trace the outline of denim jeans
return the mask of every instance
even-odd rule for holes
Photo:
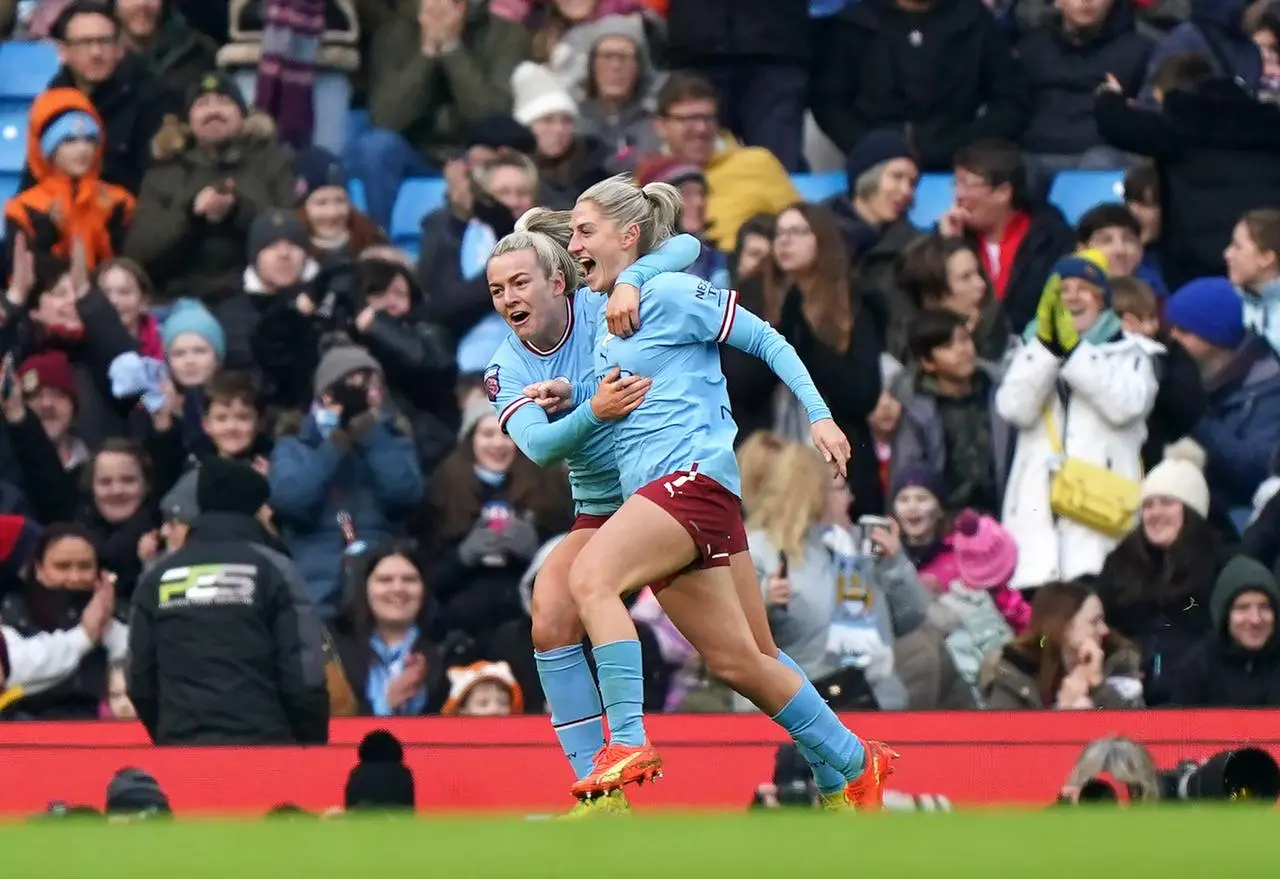
[[[313,92],[313,113],[314,119],[312,144],[325,149],[340,157],[347,146],[348,117],[352,95],[352,88],[349,78],[343,73],[318,71]],[[233,78],[244,99],[249,106],[253,105],[256,93],[257,69],[240,69],[233,72]]]
[[[367,213],[374,221],[390,231],[391,215],[400,183],[409,177],[429,175],[437,170],[397,132],[374,128],[356,137],[346,150],[345,163],[348,173],[363,182],[367,201]]]

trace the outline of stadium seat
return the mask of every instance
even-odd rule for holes
[[[820,202],[825,201],[835,196],[845,194],[848,188],[847,177],[843,171],[833,171],[813,174],[795,174],[791,176],[792,182],[804,200],[808,202]]]
[[[355,209],[363,213],[367,213],[367,200],[363,183],[360,179],[352,178],[348,182],[348,191],[350,202]]]
[[[27,114],[23,112],[0,112],[0,173],[20,173],[25,163],[27,127]]]
[[[0,108],[7,110],[25,109],[37,95],[44,90],[60,66],[56,50],[50,43],[31,41],[15,41],[0,43]]]
[[[348,143],[372,128],[372,124],[369,112],[365,109],[350,109],[348,115],[347,138]]]
[[[1074,226],[1082,215],[1092,207],[1105,202],[1119,202],[1123,200],[1123,184],[1124,172],[1119,170],[1100,171],[1065,171],[1057,174],[1049,191],[1049,201],[1061,210],[1070,224]]]
[[[392,213],[389,235],[396,246],[416,252],[421,232],[421,222],[424,216],[442,205],[445,201],[446,183],[442,178],[412,178],[403,182],[399,189]]]
[[[922,229],[931,229],[942,215],[952,206],[954,199],[954,181],[951,174],[943,173],[926,173],[920,176],[917,186],[914,204],[909,214],[909,218],[914,225]]]
[[[19,186],[20,178],[19,172],[11,173],[0,173],[0,211],[5,203],[17,194]],[[4,235],[4,228],[3,215],[0,213],[0,236]]]

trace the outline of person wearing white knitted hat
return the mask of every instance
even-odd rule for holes
[[[537,122],[555,114],[575,119],[578,115],[578,104],[549,68],[526,60],[516,67],[510,80],[513,96],[513,115],[517,122],[527,127],[534,127]]]
[[[1207,518],[1210,504],[1210,493],[1203,471],[1206,458],[1205,450],[1192,439],[1183,439],[1167,447],[1162,461],[1147,474],[1141,485],[1141,498],[1145,509],[1149,499],[1164,498],[1179,501],[1187,508],[1196,512],[1203,518]],[[1147,517],[1144,513],[1144,528]]]
[[[511,83],[515,120],[531,130],[536,141],[535,161],[541,182],[537,203],[552,210],[572,208],[578,196],[584,189],[608,176],[606,166],[612,152],[597,140],[580,136],[577,131],[578,105],[563,85],[547,67],[530,62],[521,62],[512,74]]]

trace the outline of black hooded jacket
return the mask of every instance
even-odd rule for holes
[[[206,513],[196,518],[185,546],[158,559],[140,580],[134,594],[129,640],[131,661],[127,687],[140,719],[157,745],[263,745],[322,744],[328,741],[329,705],[320,623],[306,597],[305,586],[295,566],[253,517],[228,513]]]
[[[1211,610],[1214,628],[1187,656],[1170,681],[1171,704],[1184,707],[1280,707],[1280,645],[1274,633],[1262,649],[1254,651],[1245,649],[1228,634],[1229,613],[1233,602],[1245,591],[1260,591],[1269,597],[1273,613],[1280,607],[1280,589],[1274,576],[1266,567],[1252,558],[1237,556],[1223,570],[1217,580],[1211,599]]]

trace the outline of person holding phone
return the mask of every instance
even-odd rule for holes
[[[500,428],[492,406],[486,399],[470,404],[463,414],[458,444],[438,469],[430,503],[436,525],[430,541],[437,548],[431,580],[441,607],[441,622],[444,629],[468,632],[483,652],[508,623],[522,621],[529,626],[518,586],[530,561],[547,539],[569,529],[574,511],[567,478],[563,470],[539,468],[516,448],[515,443]],[[541,688],[524,678],[529,654],[511,658],[524,691],[539,695]],[[485,659],[509,658],[485,653]]]
[[[344,602],[342,553],[360,542],[370,546],[390,537],[404,536],[410,515],[423,498],[424,480],[412,437],[385,402],[385,386],[381,367],[365,348],[349,345],[332,348],[322,357],[314,377],[315,397],[308,415],[281,423],[282,434],[273,448],[268,469],[271,488],[270,505],[283,538],[304,575],[311,598],[323,620],[339,615]]]
[[[843,479],[831,476],[820,456],[810,447],[792,442],[781,451],[747,522],[749,548],[765,600],[770,628],[780,648],[792,656],[811,680],[819,680],[850,666],[862,671],[881,709],[907,708],[907,690],[895,667],[893,647],[896,640],[915,631],[924,621],[930,598],[904,551],[897,522],[868,516],[855,523],[849,517],[850,493]]]

